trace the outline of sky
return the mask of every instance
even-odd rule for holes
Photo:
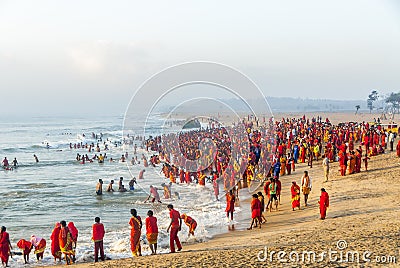
[[[124,112],[133,94],[146,80],[164,69],[184,62],[207,61],[228,65],[242,72],[254,81],[266,96],[347,100],[365,100],[373,88],[384,94],[400,91],[400,4],[396,1],[383,0],[325,1],[315,0],[293,1],[225,1],[221,0],[185,1],[110,1],[40,0],[34,1],[0,0],[0,114],[4,115],[101,114],[120,114]]]

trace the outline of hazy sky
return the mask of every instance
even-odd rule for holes
[[[213,0],[191,1],[65,1],[57,0],[39,1],[0,0],[0,114],[16,114],[109,113],[115,114],[123,113],[135,90],[148,78],[166,67],[184,62],[200,60],[220,62],[237,68],[253,79],[267,96],[285,96],[342,99],[365,99],[372,88],[384,93],[400,90],[400,5],[397,0],[321,1],[217,1]]]

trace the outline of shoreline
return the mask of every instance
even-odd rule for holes
[[[339,240],[346,240],[349,250],[362,252],[371,251],[374,259],[370,262],[361,260],[356,263],[352,262],[351,266],[362,266],[366,264],[371,267],[383,267],[382,263],[378,263],[376,257],[393,256],[400,262],[398,247],[400,243],[399,233],[400,223],[392,220],[400,217],[400,210],[397,199],[400,186],[396,181],[400,172],[400,162],[393,151],[373,157],[370,162],[370,169],[357,174],[349,175],[342,177],[338,175],[338,162],[332,163],[330,181],[322,184],[323,172],[319,162],[310,170],[305,164],[298,165],[294,174],[282,176],[282,204],[277,212],[266,213],[267,223],[263,225],[261,229],[245,230],[237,230],[223,234],[216,235],[210,241],[182,246],[184,251],[174,254],[164,254],[106,261],[97,263],[81,263],[75,264],[81,268],[92,267],[119,267],[123,266],[166,267],[201,266],[219,267],[236,266],[262,266],[267,263],[258,260],[257,255],[267,247],[269,253],[280,251],[314,251],[320,253],[330,249],[337,250],[337,244]],[[304,169],[309,169],[314,184],[309,201],[309,206],[299,211],[291,212],[288,184],[293,180],[299,181],[301,174]],[[323,221],[319,220],[318,202],[319,196],[319,188],[323,185],[331,196],[331,205],[327,213],[327,218]],[[306,264],[315,267],[343,267],[341,263],[335,262],[328,262],[325,258],[322,262]],[[276,267],[285,267],[286,263],[278,262],[277,256],[273,255],[272,262]],[[376,184],[377,180],[388,187],[381,187],[376,193]],[[395,267],[396,263],[385,263],[385,267]],[[242,211],[250,210],[245,204],[241,204]]]

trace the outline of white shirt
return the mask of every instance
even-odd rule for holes
[[[303,176],[301,180],[301,185],[304,186],[309,187],[311,190],[312,186],[312,181],[310,176],[308,176],[308,180],[309,184],[307,186],[306,183],[306,178]]]

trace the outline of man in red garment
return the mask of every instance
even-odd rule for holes
[[[103,244],[103,240],[105,232],[104,226],[101,222],[100,224],[100,219],[101,218],[97,217],[95,218],[95,222],[92,226],[92,239],[95,244],[94,247],[95,248],[94,253],[94,261],[97,262],[98,262],[98,258],[99,252],[100,250],[100,257],[103,262],[105,260],[104,253]]]
[[[323,220],[325,219],[326,215],[326,211],[329,206],[329,196],[325,189],[323,188],[321,188],[321,194],[319,203],[320,207],[320,219]]]
[[[176,243],[178,249],[176,250],[180,251],[183,249],[179,240],[178,233],[181,230],[182,220],[180,217],[180,213],[176,210],[173,209],[173,205],[171,204],[170,204],[167,206],[168,210],[169,208],[171,221],[167,229],[168,233],[171,229],[170,236],[170,251],[171,253],[175,253],[175,246],[174,244]]]

